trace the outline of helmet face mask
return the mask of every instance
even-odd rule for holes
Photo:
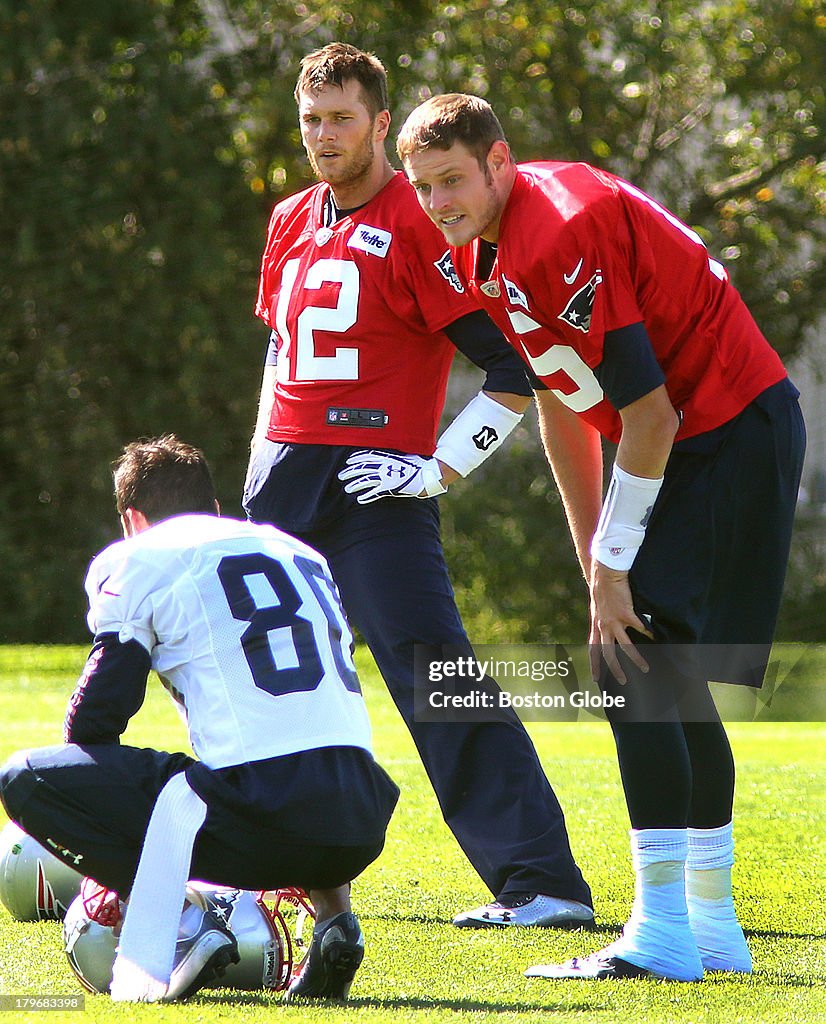
[[[0,901],[14,918],[20,921],[62,920],[70,904],[79,893],[83,876],[49,851],[15,824],[9,822],[0,832]]]
[[[209,909],[225,922],[236,937],[240,960],[227,968],[225,974],[211,986],[252,990],[268,989],[278,991],[286,988],[295,972],[293,948],[302,948],[301,927],[308,916],[315,916],[307,895],[302,890],[292,889],[263,893],[218,886],[202,882],[191,882],[187,888],[187,899],[203,909]],[[70,966],[84,987],[93,992],[107,992],[110,986],[121,921],[125,906],[115,894],[89,879],[85,879],[82,893],[71,904],[64,920],[64,943]],[[284,911],[289,907],[295,907],[298,936],[292,939]],[[272,900],[273,906],[267,905],[264,898]]]

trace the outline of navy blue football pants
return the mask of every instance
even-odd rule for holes
[[[530,738],[516,715],[509,712],[493,723],[417,722],[414,716],[414,645],[449,646],[452,656],[473,653],[460,619],[441,546],[438,506],[435,499],[385,499],[350,509],[332,525],[298,535],[327,557],[349,619],[362,633],[415,743],[447,823],[466,856],[494,895],[535,891],[592,904],[590,890],[572,856],[562,810],[542,768]]]
[[[625,709],[605,711],[612,725],[631,823],[634,828],[677,827],[716,828],[731,821],[735,773],[731,749],[708,688],[707,680],[760,686],[763,671],[754,676],[754,650],[763,647],[768,658],[783,589],[805,446],[805,429],[794,391],[785,380],[764,392],[727,426],[718,445],[711,451],[673,450],[641,549],[629,575],[636,613],[649,616],[657,644],[638,638],[641,651],[652,667],[645,675],[624,659],[629,683],[620,687],[604,668],[600,684],[605,692],[626,697]],[[690,649],[698,652],[696,660],[685,657]],[[738,656],[748,656],[738,668]]]
[[[102,745],[69,744],[20,752],[0,767],[0,799],[11,820],[66,863],[125,897],[131,889],[149,822],[160,792],[173,775],[185,771],[190,785],[207,804],[207,815],[194,844],[190,878],[251,890],[298,886],[306,890],[335,888],[358,876],[382,852],[383,836],[398,790],[380,770],[372,771],[350,756],[350,748],[323,748],[213,772],[186,754],[164,752],[114,743]],[[330,832],[336,831],[334,820],[353,817],[354,829],[363,833],[342,843],[325,833],[322,799],[326,794],[333,803]],[[345,775],[335,759],[343,750]],[[277,786],[283,761],[284,788]],[[290,790],[292,776],[300,776]]]

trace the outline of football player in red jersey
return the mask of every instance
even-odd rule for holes
[[[487,723],[418,721],[415,711],[414,653],[423,650],[435,657],[470,657],[472,651],[458,612],[444,560],[436,498],[457,475],[464,476],[493,452],[517,423],[532,394],[523,363],[459,283],[440,232],[424,216],[403,174],[392,169],[384,149],[389,123],[385,70],[375,56],[336,42],[304,58],[296,91],[302,139],[319,183],[279,203],[272,213],[262,260],[256,312],[272,330],[243,505],[253,521],[275,523],[309,543],[327,557],[349,618],[360,630],[413,737],[448,825],[496,901],[456,916],[456,925],[474,927],[567,924],[593,920],[590,891],[572,857],[562,812],[525,729],[511,711]],[[483,388],[436,442],[449,369],[457,347],[487,372]]]
[[[730,746],[708,688],[707,679],[761,686],[782,590],[805,441],[796,390],[721,266],[710,257],[699,236],[637,187],[587,164],[555,162],[516,164],[491,106],[476,97],[455,94],[431,99],[412,111],[399,136],[398,150],[422,206],[448,240],[460,282],[491,316],[548,389],[538,394],[542,432],[591,596],[591,656],[594,679],[625,706],[609,711],[632,828],[631,841],[637,884],[631,917],[619,940],[598,953],[561,964],[532,967],[528,976],[584,978],[650,975],[695,981],[707,970],[750,972],[751,958],[731,900],[733,765]],[[619,444],[604,503],[600,435]]]

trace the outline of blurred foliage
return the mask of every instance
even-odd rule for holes
[[[787,579],[787,584],[778,624],[778,640],[814,642],[826,640],[826,531],[824,527],[826,509],[818,511],[799,511]]]
[[[3,557],[1,641],[83,639],[81,580],[89,555],[116,535],[107,467],[127,439],[170,429],[203,446],[212,458],[225,511],[236,515],[258,387],[264,333],[251,314],[258,262],[269,206],[309,181],[291,98],[299,59],[307,51],[338,37],[376,52],[388,67],[397,127],[417,101],[444,90],[485,94],[499,112],[518,158],[583,159],[629,177],[693,225],[727,267],[773,344],[788,358],[821,315],[826,272],[826,13],[821,0],[610,0],[559,6],[538,0],[271,2],[260,0],[138,0],[115,5],[96,0],[0,0],[0,394],[0,551]],[[543,638],[548,623],[580,636],[585,599],[552,485],[531,431],[444,502],[448,553],[465,610],[488,638],[507,628],[509,637]]]
[[[465,623],[473,642],[496,643],[585,643],[588,635],[588,591],[575,557],[560,498],[537,440],[535,411],[531,410],[507,444],[507,449],[481,466],[470,480],[455,483],[441,503],[444,542]]]
[[[153,0],[120,5],[32,0],[0,14],[0,201],[3,211],[0,242],[5,261],[0,288],[0,386],[3,398],[0,426],[0,547],[3,553],[3,639],[58,640],[84,637],[82,579],[89,556],[116,535],[108,466],[125,440],[171,429],[208,446],[223,494],[235,500],[243,474],[246,430],[252,419],[263,340],[250,315],[263,213],[250,198],[232,141],[233,126],[210,93],[210,79],[200,69],[207,40],[196,5]]]

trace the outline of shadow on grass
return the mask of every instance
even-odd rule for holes
[[[469,999],[449,999],[412,997],[384,998],[354,997],[345,1001],[329,999],[310,1000],[304,999],[288,1004],[283,1004],[283,998],[277,994],[268,996],[263,993],[236,990],[220,992],[201,990],[193,999],[211,1003],[230,1004],[234,1006],[246,1005],[273,1006],[283,1005],[285,1010],[345,1006],[351,1011],[365,1009],[384,1010],[420,1010],[424,1011],[443,1010],[472,1013],[522,1013],[541,1012],[546,1013],[579,1011],[613,1013],[610,1006],[595,1002],[573,1002],[568,998],[557,1007],[547,1001],[498,1002]]]
[[[570,1013],[572,1009],[577,1011],[608,1012],[611,1008],[604,1004],[589,1002],[573,1003],[568,999],[557,1007],[547,1002],[489,1002],[472,999],[427,999],[414,997],[409,999],[401,998],[372,999],[368,998],[356,998],[348,1001],[348,1006],[388,1010],[414,1009],[423,1010],[449,1010],[455,1012],[479,1013],[483,1012],[494,1013],[498,1012],[521,1013],[537,1012],[551,1013],[556,1011]]]
[[[761,929],[757,928],[755,929],[744,929],[745,937],[766,938],[791,939],[798,939],[819,940],[826,939],[826,931],[816,932],[801,932],[786,930]]]
[[[406,914],[388,913],[384,914],[368,913],[359,913],[359,917],[362,922],[373,921],[433,926],[452,926],[453,918],[421,914]],[[529,933],[565,931],[600,931],[621,930],[622,924],[613,925],[601,922],[579,922],[563,923],[551,927],[531,928]],[[522,931],[527,929],[512,926],[472,927],[456,927],[456,932],[471,933],[485,932],[489,934]]]
[[[628,920],[608,921],[598,917],[594,922],[563,924],[545,928],[516,929],[511,926],[505,927],[476,928],[464,927],[455,929],[464,933],[485,933],[490,934],[523,931],[534,936],[541,932],[546,932],[550,935],[561,931],[568,932],[580,931],[591,933],[603,932],[608,935],[621,933]],[[434,926],[452,926],[452,919],[436,916],[410,914],[402,916],[397,914],[373,914],[360,914],[361,921],[377,921],[398,924],[408,924]],[[801,931],[772,929],[748,928],[743,930],[746,937],[784,939],[821,940],[826,938],[826,931]]]
[[[736,979],[741,982],[761,984],[771,988],[797,988],[822,989],[824,982],[823,974],[814,974],[806,975],[794,974],[775,969],[758,969],[751,975],[742,975],[730,976],[725,974],[715,973],[708,974],[704,983],[708,981],[720,984]],[[823,1018],[811,1018],[814,1020]]]

